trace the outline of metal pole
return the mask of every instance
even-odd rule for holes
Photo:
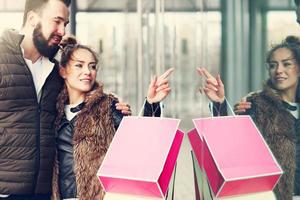
[[[160,40],[160,55],[161,61],[159,68],[159,74],[160,74],[164,71],[165,67],[165,58],[164,60],[165,54],[165,45],[164,28],[164,0],[160,0],[161,12],[161,23],[159,24],[161,29],[160,32],[160,37],[157,39]],[[164,115],[164,107],[163,102],[160,103],[161,107],[161,117],[165,116]]]
[[[160,28],[160,22],[159,18],[160,12],[160,0],[155,0],[155,45],[156,69],[156,74],[160,74],[161,73],[160,70],[161,63],[160,60]]]
[[[164,33],[165,27],[164,29],[165,25],[165,21],[164,17],[165,11],[165,4],[164,6],[165,1],[163,0],[161,0],[161,23],[162,21],[161,26],[161,68],[162,70],[160,71],[164,71],[166,66],[165,65],[165,31]]]
[[[137,80],[137,99],[137,111],[142,105],[142,100],[141,96],[146,94],[143,94],[143,78],[142,80],[143,74],[143,55],[142,50],[143,52],[142,45],[142,41],[143,43],[142,36],[142,0],[137,0],[137,14],[138,20],[137,18],[138,23],[137,45],[137,71],[138,75]]]
[[[70,6],[70,31],[72,35],[76,35],[76,18],[77,8],[77,4],[76,0],[73,0]]]

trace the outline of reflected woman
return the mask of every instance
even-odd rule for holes
[[[296,137],[300,136],[299,109],[300,95],[298,87],[300,71],[300,41],[297,37],[289,36],[281,43],[273,47],[269,52],[266,59],[268,68],[269,77],[261,92],[251,93],[246,100],[251,103],[251,108],[244,113],[250,115],[260,130],[263,136],[277,160],[281,166],[284,172],[282,176],[274,190],[276,196],[278,200],[293,200],[294,190],[298,195],[300,177],[299,175],[299,163],[296,168],[296,159],[298,164],[299,162],[299,145],[297,145],[297,158],[296,155]],[[209,99],[214,102],[214,115],[227,115],[226,107],[224,86],[219,76],[215,78],[203,68],[197,71],[206,78],[206,84],[203,90]]]

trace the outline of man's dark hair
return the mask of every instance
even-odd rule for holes
[[[294,0],[296,6],[299,6],[300,2],[300,0]]]
[[[43,8],[43,6],[45,6],[48,2],[50,0],[26,0],[23,19],[23,25],[21,26],[24,26],[26,22],[27,18],[27,15],[29,11],[36,11],[36,12]],[[58,0],[64,3],[68,8],[69,6],[70,5],[72,0]]]

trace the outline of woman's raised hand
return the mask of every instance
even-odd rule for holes
[[[213,77],[205,68],[201,67],[202,68],[197,68],[197,71],[199,75],[205,78],[205,83],[204,87],[199,89],[200,93],[204,92],[209,99],[214,102],[217,102],[222,103],[225,99],[225,93],[224,86],[220,77],[220,75],[217,75],[217,77]]]
[[[170,68],[164,73],[158,77],[156,76],[153,77],[150,82],[147,94],[147,100],[150,104],[159,102],[163,100],[167,97],[171,90],[170,85],[169,87],[169,82],[168,78],[170,75],[174,70],[174,68]]]

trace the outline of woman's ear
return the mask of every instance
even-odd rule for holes
[[[66,75],[66,71],[65,67],[60,66],[59,69],[59,73],[61,77],[65,79]]]

